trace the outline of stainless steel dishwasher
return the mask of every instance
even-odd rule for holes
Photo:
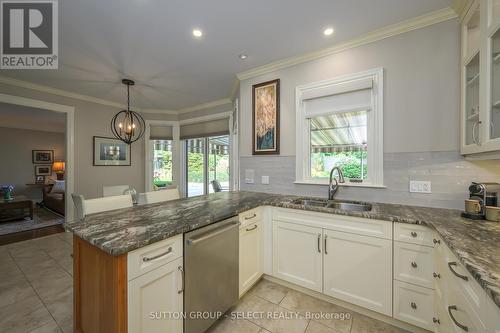
[[[224,313],[238,301],[239,257],[239,227],[238,216],[201,228],[185,234],[184,243],[185,278],[184,309],[186,317],[184,321],[184,333],[203,333]]]

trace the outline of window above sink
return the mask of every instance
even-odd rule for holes
[[[296,88],[296,179],[295,183],[316,184],[327,185],[330,171],[334,167],[339,167],[343,172],[347,182],[341,186],[383,187],[383,68],[378,68],[364,72],[347,75],[324,81],[303,85]]]

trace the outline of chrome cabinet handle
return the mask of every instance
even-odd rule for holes
[[[455,307],[454,305],[452,306],[448,306],[448,312],[454,324],[463,330],[467,332],[468,331],[468,327],[459,323],[454,317],[452,311],[453,310],[458,310],[456,305]]]
[[[434,279],[435,278],[441,278],[440,274],[435,272],[433,274]]]
[[[254,227],[250,228],[246,228],[246,231],[251,231],[257,229],[258,225],[256,224],[255,223]]]
[[[318,253],[321,253],[321,234],[318,234],[317,241],[317,247]]]
[[[184,292],[184,282],[185,276],[184,271],[182,266],[178,266],[178,270],[180,271],[181,275],[181,290],[178,291],[178,294],[180,294]]]
[[[451,270],[454,275],[466,281],[468,281],[468,277],[464,275],[462,275],[456,272],[452,267],[453,266],[458,266],[457,262],[449,262],[448,265],[449,269]]]
[[[417,233],[413,231],[412,233],[411,231],[411,236],[415,238],[416,236],[417,238]]]
[[[440,244],[441,242],[441,241],[437,239],[433,239],[433,243],[436,244]]]
[[[327,235],[325,235],[324,238],[324,252],[326,256],[328,254],[327,249]]]
[[[412,309],[417,309],[417,304],[415,302],[411,302],[410,305]]]
[[[433,323],[440,325],[440,320],[437,318],[433,317]]]
[[[143,262],[149,262],[158,259],[167,255],[171,253],[172,251],[172,247],[170,247],[164,252],[159,254],[152,257],[143,257]]]
[[[247,216],[243,219],[248,220],[255,218],[257,215],[255,213],[251,216]]]
[[[411,262],[411,266],[414,268],[418,268],[416,267],[418,266],[416,262]]]

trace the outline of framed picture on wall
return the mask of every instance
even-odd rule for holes
[[[52,174],[52,165],[35,165],[35,176],[51,176]]]
[[[131,146],[127,144],[120,140],[113,138],[94,136],[93,139],[93,166],[131,166]]]
[[[279,154],[280,124],[280,80],[276,79],[258,84],[252,86],[253,132],[253,145],[253,155]]]
[[[52,150],[32,150],[32,162],[35,164],[52,164],[54,161],[54,151]]]

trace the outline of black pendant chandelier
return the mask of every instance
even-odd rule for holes
[[[130,110],[130,86],[132,86],[136,83],[132,80],[128,79],[123,79],[121,82],[127,86],[127,109],[123,110],[118,113],[112,118],[111,125],[111,129],[115,137],[120,140],[128,144],[130,144],[138,140],[143,136],[145,129],[145,124],[144,120],[140,114],[136,112]]]

